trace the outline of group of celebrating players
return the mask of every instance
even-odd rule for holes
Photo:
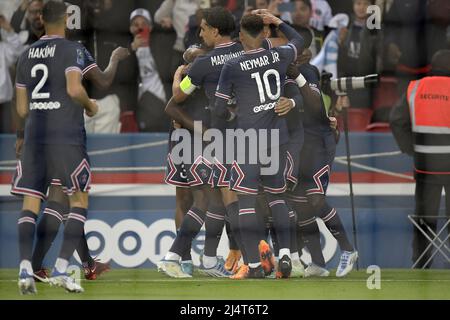
[[[176,127],[170,136],[173,149],[169,152],[166,183],[177,186],[177,208],[186,214],[177,225],[177,236],[167,254],[158,264],[159,270],[174,278],[192,277],[193,266],[190,254],[192,241],[205,223],[205,243],[198,271],[209,276],[236,279],[273,277],[328,276],[320,243],[320,233],[315,218],[321,218],[338,242],[342,252],[336,275],[341,278],[351,271],[358,255],[349,241],[336,210],[327,204],[325,197],[338,136],[335,126],[335,118],[329,117],[320,90],[320,76],[316,68],[309,63],[310,55],[308,48],[312,40],[308,32],[301,35],[286,23],[265,10],[256,10],[242,18],[240,24],[239,41],[231,39],[235,28],[233,16],[225,9],[219,7],[205,10],[201,24],[202,47],[189,49],[185,54],[188,65],[179,67],[174,77],[173,96],[166,108]],[[254,130],[258,133],[267,130],[270,146],[261,148],[260,135],[255,146],[244,142],[242,162],[237,160],[242,154],[237,153],[231,163],[226,155],[231,149],[225,147],[217,153],[222,157],[206,156],[208,145],[203,146],[203,153],[197,154],[194,147],[189,148],[193,161],[187,162],[178,157],[179,149],[174,147],[185,138],[178,132],[181,128],[190,130],[191,135],[201,134],[208,135],[205,129],[214,128],[227,137],[226,130],[234,130],[248,137],[247,132]],[[217,248],[225,225],[231,249],[226,261],[217,256]],[[261,157],[261,151],[274,155],[279,169],[274,173],[266,174],[267,164]],[[310,251],[312,262],[305,270],[299,254],[304,246]],[[259,154],[256,162],[248,163],[253,153]],[[269,233],[273,244],[274,254],[267,242]],[[233,145],[234,139],[225,139],[225,146]],[[195,121],[201,121],[200,133]]]
[[[238,42],[231,38],[236,26],[233,16],[223,7],[205,10],[201,24],[202,46],[188,49],[184,55],[187,65],[179,67],[174,77],[173,94],[165,110],[174,120],[165,182],[177,186],[177,235],[170,249],[158,265],[158,269],[174,279],[192,277],[193,266],[190,254],[192,241],[205,223],[206,236],[199,272],[210,276],[237,279],[275,277],[328,276],[321,248],[319,231],[316,218],[321,218],[338,242],[342,252],[336,276],[344,276],[351,271],[358,255],[349,240],[336,210],[328,204],[325,197],[338,136],[334,118],[330,117],[320,90],[320,76],[316,68],[309,64],[311,36],[308,32],[302,36],[280,19],[264,10],[257,10],[241,18]],[[21,294],[36,294],[35,278],[63,288],[70,292],[83,292],[83,287],[67,274],[70,258],[77,249],[89,278],[93,279],[107,267],[90,258],[84,232],[88,203],[88,193],[91,177],[83,114],[94,117],[99,107],[88,96],[82,84],[83,77],[104,88],[112,82],[119,62],[130,54],[122,47],[113,52],[110,65],[102,72],[89,53],[80,43],[65,40],[66,8],[63,2],[48,1],[42,13],[46,34],[21,55],[17,64],[16,96],[18,113],[25,123],[23,132],[18,131],[18,146],[21,150],[11,193],[23,196],[23,208],[18,220],[20,261],[18,286]],[[175,148],[186,136],[185,131],[192,136],[199,135],[206,141],[208,129],[214,129],[224,135],[227,130],[246,133],[255,130],[258,142],[239,146],[245,160],[225,161],[231,142],[226,140],[222,150],[211,157],[206,156],[208,146],[204,143],[200,151],[194,147],[187,150],[192,161],[182,161],[174,153]],[[50,278],[36,272],[64,220],[64,239]],[[225,225],[231,249],[226,260],[217,256],[217,248]],[[309,250],[312,262],[305,270],[299,256],[304,246]],[[36,219],[44,199],[48,200],[40,224],[36,229]],[[277,169],[269,173],[268,163],[261,156],[262,152],[269,156]],[[33,248],[35,230],[47,236]],[[263,148],[261,131],[270,143]],[[257,153],[257,162],[246,161]],[[270,233],[274,254],[267,241]]]

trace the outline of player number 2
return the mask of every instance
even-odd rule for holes
[[[31,75],[33,78],[37,77],[37,71],[40,70],[43,72],[42,78],[41,79],[35,87],[33,91],[32,92],[32,99],[46,99],[50,98],[50,93],[43,93],[39,92],[42,88],[46,82],[48,77],[48,67],[44,64],[36,64],[31,70]]]
[[[281,92],[280,81],[280,76],[277,70],[273,69],[268,69],[270,70],[265,71],[261,79],[260,73],[255,73],[251,74],[251,78],[256,80],[257,85],[261,104],[266,103],[266,94],[269,99],[273,100],[277,100],[280,96]],[[277,92],[273,94],[270,84],[269,79],[271,75],[275,76]],[[264,86],[263,84],[264,81]]]

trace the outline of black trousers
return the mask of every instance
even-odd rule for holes
[[[440,206],[442,191],[443,187],[445,190],[445,201],[446,215],[450,218],[450,184],[433,184],[418,180],[416,183],[415,198],[415,215],[421,216],[417,222],[425,230],[427,229],[424,223],[426,223],[432,230],[436,232],[437,226],[437,220],[435,219],[427,218],[427,216],[438,216]],[[414,263],[418,259],[429,243],[425,236],[416,228],[414,228],[413,241],[413,254],[412,259]],[[427,252],[417,265],[416,268],[421,268],[435,250],[428,250]],[[428,235],[433,238],[428,232],[427,230]],[[430,262],[427,267],[431,266]],[[447,231],[450,232],[450,227]]]

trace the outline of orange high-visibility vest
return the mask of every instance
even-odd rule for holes
[[[412,81],[409,85],[407,95],[414,138],[415,165],[416,173],[421,174],[450,175],[450,77],[426,77],[420,80]]]

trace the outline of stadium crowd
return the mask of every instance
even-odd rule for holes
[[[343,0],[209,0],[139,0],[129,1],[107,0],[70,0],[71,4],[79,6],[81,10],[81,29],[69,31],[68,38],[82,43],[92,54],[102,70],[108,66],[112,52],[119,46],[129,48],[132,54],[120,63],[113,83],[107,90],[87,84],[90,96],[97,99],[101,112],[92,119],[86,119],[86,130],[91,133],[144,132],[168,132],[171,124],[163,109],[172,93],[172,80],[177,67],[183,63],[183,53],[185,49],[200,42],[199,29],[203,8],[211,6],[224,6],[232,12],[237,26],[244,12],[253,9],[268,9],[296,28],[307,27],[314,39],[311,46],[312,62],[321,72],[330,72],[333,77],[358,76],[376,73],[381,75],[381,82],[378,89],[368,89],[350,93],[351,112],[351,130],[374,130],[386,128],[390,109],[405,91],[409,81],[423,77],[430,70],[431,56],[440,49],[450,48],[449,3],[444,0]],[[38,17],[46,0],[16,0],[0,2],[0,28],[1,32],[0,51],[1,68],[0,77],[0,133],[14,133],[13,82],[16,62],[19,54],[43,35],[44,29]],[[367,7],[374,4],[380,8],[381,28],[368,29],[366,21],[369,16],[366,12]],[[130,14],[139,7],[145,10],[130,19]]]

